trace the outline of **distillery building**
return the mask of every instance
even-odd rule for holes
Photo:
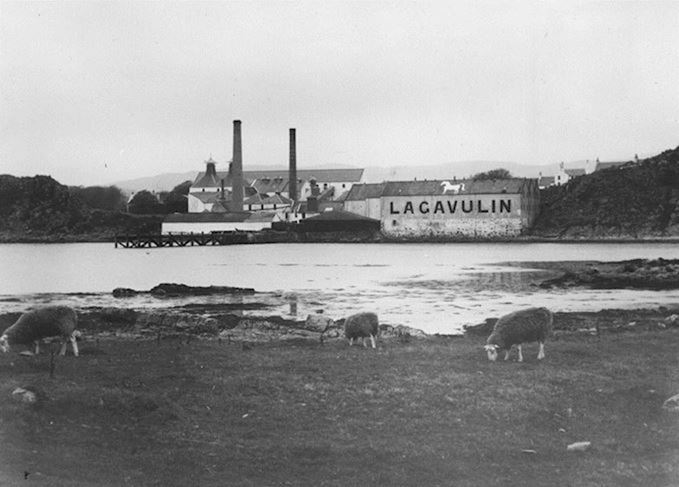
[[[382,232],[385,236],[398,239],[409,239],[482,238],[486,239],[516,237],[531,227],[538,211],[539,201],[539,187],[536,179],[511,178],[492,180],[437,180],[385,182],[378,185],[354,185],[345,200],[345,210],[368,217],[379,218]]]

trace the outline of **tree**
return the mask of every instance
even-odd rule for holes
[[[120,189],[115,186],[104,187],[98,186],[92,186],[90,187],[71,187],[70,190],[72,195],[77,197],[86,204],[90,208],[111,211],[122,211],[125,207],[125,197]]]
[[[156,214],[162,212],[162,206],[154,194],[146,190],[142,190],[135,194],[129,204],[129,209],[130,213],[139,214]]]
[[[165,206],[166,213],[184,213],[188,212],[188,195],[191,184],[192,186],[192,181],[186,181],[174,187],[169,193],[164,193],[161,199]]]
[[[507,170],[502,168],[498,168],[485,172],[478,173],[471,177],[474,180],[484,180],[507,179],[512,178],[511,173]]]

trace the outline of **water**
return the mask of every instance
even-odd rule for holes
[[[544,272],[500,265],[509,262],[576,260],[614,261],[637,258],[679,258],[679,245],[654,243],[615,244],[599,243],[573,244],[532,243],[391,244],[283,244],[151,249],[115,249],[111,243],[98,244],[0,244],[0,312],[21,310],[36,303],[61,302],[79,306],[163,307],[196,301],[220,303],[236,301],[269,303],[271,308],[245,313],[276,314],[301,319],[314,310],[323,308],[329,316],[338,318],[360,310],[376,310],[384,323],[409,325],[429,332],[456,333],[463,325],[480,323],[487,317],[497,316],[524,306],[543,305],[555,311],[583,311],[607,308],[649,307],[679,302],[676,291],[610,290],[542,290],[533,285],[550,276]],[[162,282],[172,282],[203,286],[210,285],[252,287],[258,291],[257,295],[233,298],[223,296],[167,300],[145,296],[122,300],[113,298],[110,293],[116,286],[147,290]]]

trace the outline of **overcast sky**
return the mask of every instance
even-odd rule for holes
[[[288,128],[297,127],[298,167],[325,165],[358,167],[429,164],[468,160],[493,160],[537,164],[589,159],[631,159],[635,153],[650,155],[679,145],[679,2],[300,2],[12,2],[0,1],[0,173],[19,175],[49,174],[64,184],[92,185],[162,173],[201,170],[211,154],[224,170],[232,152],[232,120],[242,119],[244,165],[288,165]]]

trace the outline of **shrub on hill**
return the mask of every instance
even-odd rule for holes
[[[117,233],[158,233],[162,216],[139,217],[116,211],[92,208],[85,203],[88,197],[82,198],[83,191],[74,191],[56,181],[49,176],[17,177],[9,175],[0,175],[0,241],[49,241],[110,240]],[[96,190],[90,194],[106,194]]]
[[[566,238],[630,238],[679,236],[679,147],[662,153],[657,156],[637,162],[631,162],[619,167],[606,169],[573,179],[565,185],[547,188],[541,192],[541,208],[532,233],[538,236],[554,236]]]

